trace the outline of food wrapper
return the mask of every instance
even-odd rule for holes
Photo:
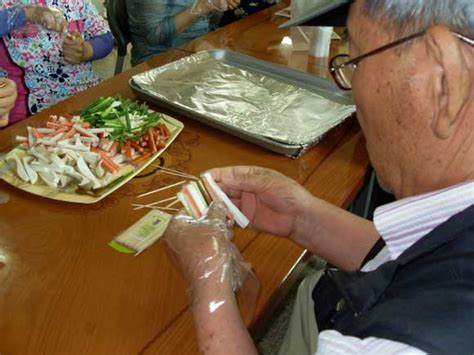
[[[159,239],[164,233],[172,217],[171,215],[161,211],[153,209],[134,224],[114,238],[109,244],[113,249],[123,253],[134,254],[136,256],[146,249]]]

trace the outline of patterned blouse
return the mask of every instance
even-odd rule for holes
[[[13,62],[24,70],[24,81],[29,91],[28,102],[30,113],[34,114],[70,96],[98,84],[99,79],[94,72],[90,62],[85,62],[75,65],[67,64],[63,59],[62,46],[65,34],[61,34],[46,30],[39,26],[27,23],[19,27],[15,25],[15,21],[8,22],[8,18],[17,17],[21,7],[29,4],[46,5],[60,9],[65,15],[70,31],[75,30],[81,32],[85,40],[89,40],[97,36],[104,35],[110,32],[107,23],[98,13],[96,7],[86,0],[1,0],[0,11],[8,9],[8,11],[3,11],[7,16],[7,24],[11,25],[3,39]]]

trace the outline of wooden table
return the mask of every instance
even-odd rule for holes
[[[169,261],[160,241],[138,257],[116,253],[107,244],[112,238],[144,215],[144,211],[132,211],[130,204],[137,201],[135,195],[177,180],[169,176],[156,173],[148,177],[134,179],[109,197],[94,205],[75,205],[39,198],[20,191],[1,181],[0,192],[9,195],[9,202],[0,206],[0,353],[7,354],[173,354],[196,353],[198,349],[186,300],[185,285]],[[185,129],[177,140],[163,156],[164,165],[195,174],[212,167],[242,164],[259,165],[275,169],[297,180],[315,195],[339,206],[347,206],[363,184],[368,165],[364,141],[357,125],[352,119],[330,132],[322,142],[297,160],[278,155],[224,133],[183,117],[173,115],[184,122]],[[132,75],[186,56],[195,51],[214,47],[227,48],[259,58],[313,72],[320,70],[320,64],[303,58],[299,52],[295,63],[295,53],[280,41],[290,32],[277,29],[277,24],[283,22],[272,14],[284,5],[279,5],[209,34],[178,49],[172,50],[57,105],[0,133],[0,150],[4,150],[11,146],[14,135],[25,133],[25,126],[44,122],[50,114],[73,112],[100,96],[119,94],[123,97],[135,99],[126,80]],[[252,325],[253,331],[270,314],[277,301],[291,284],[303,262],[305,251],[287,240],[248,230],[236,230],[235,243],[253,267],[262,287]]]

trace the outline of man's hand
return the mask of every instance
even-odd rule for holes
[[[211,206],[207,215],[198,221],[184,213],[176,215],[171,222],[163,238],[167,245],[171,257],[193,292],[202,293],[200,292],[212,293],[212,290],[224,290],[232,292],[233,284],[232,279],[234,245],[230,241],[232,234],[226,223],[226,210],[222,204],[217,203]]]
[[[332,264],[344,270],[357,270],[368,253],[379,237],[373,223],[332,205],[313,196],[295,181],[275,171],[257,167],[229,167],[209,170],[215,180],[233,201],[249,219],[252,227],[262,231],[281,236],[289,237],[299,245],[322,257]]]
[[[63,48],[63,53],[65,62],[71,64],[78,64],[82,62],[90,60],[93,56],[93,48],[88,42],[84,40],[79,32],[71,32],[73,33],[68,33],[64,41]]]
[[[0,127],[4,127],[8,125],[9,121],[9,113],[14,107],[17,96],[17,90],[15,82],[11,80],[7,79],[0,79]]]
[[[222,168],[210,170],[211,175],[226,193],[249,219],[252,227],[265,232],[285,237],[291,236],[294,232],[299,220],[305,217],[313,196],[295,181],[273,170],[257,167],[236,167]]]
[[[223,205],[219,203],[213,203],[210,207],[207,215],[198,220],[183,214],[175,215],[163,237],[171,257],[186,280],[190,289],[193,316],[197,325],[197,332],[200,348],[203,353],[214,354],[258,354],[240,314],[234,293],[235,289],[251,274],[249,266],[244,263],[238,251],[230,240],[232,235],[226,223],[226,211]],[[247,295],[251,304],[255,303],[258,288],[257,283],[253,283],[252,290],[256,291]]]
[[[59,10],[55,8],[46,6],[38,5],[29,5],[24,7],[25,14],[29,22],[40,25],[45,28],[52,31],[60,32],[60,33],[65,31],[67,27],[67,23],[64,14]]]

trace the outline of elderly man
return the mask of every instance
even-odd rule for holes
[[[367,221],[315,198],[295,182],[277,172],[255,167],[235,167],[211,170],[213,176],[247,216],[255,229],[288,238],[324,258],[339,270],[325,270],[324,276],[307,279],[302,283],[281,353],[349,353],[380,354],[400,352],[474,354],[474,66],[474,3],[470,0],[409,0],[356,0],[351,6],[348,22],[351,56],[333,59],[331,67],[338,85],[346,89],[352,88],[359,121],[367,141],[367,149],[382,186],[399,200],[375,210],[374,222]],[[222,210],[216,205],[204,221],[192,221],[181,216],[176,218],[167,233],[166,238],[192,291],[192,307],[201,349],[206,353],[245,354],[257,353],[255,347],[240,316],[233,292],[238,262],[233,257]]]

